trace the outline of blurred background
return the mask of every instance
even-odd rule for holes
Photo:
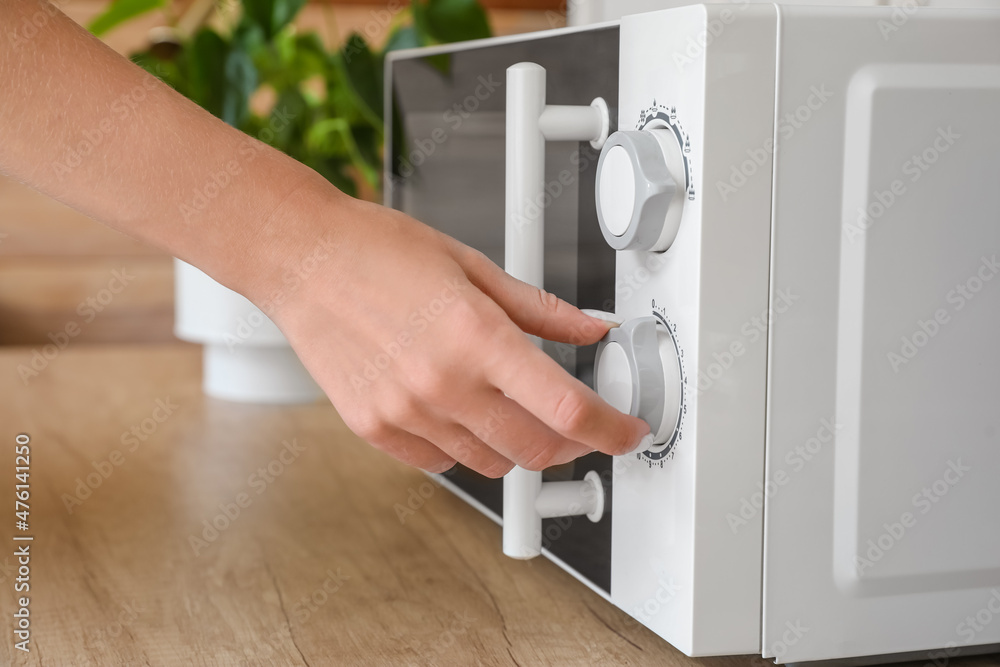
[[[173,333],[174,311],[173,263],[171,257],[107,228],[42,195],[0,176],[0,346],[39,346],[50,343],[49,333],[61,331],[67,321],[80,320],[78,306],[107,286],[111,271],[124,269],[136,278],[89,322],[85,323],[73,344],[148,344],[175,341]],[[414,20],[409,0],[356,0],[350,3],[306,1],[282,34],[287,38],[317,35],[332,55],[351,45],[352,35],[363,35],[366,47],[377,56],[392,38],[409,47],[416,38],[405,29]],[[198,0],[163,1],[155,8],[108,27],[109,0],[66,0],[54,4],[76,21],[95,30],[108,45],[124,55],[148,54],[152,42],[163,38],[163,26],[176,26]],[[503,35],[561,27],[565,24],[565,0],[480,0],[492,35]],[[378,184],[370,184],[379,155],[357,168],[346,158],[340,171],[347,173],[358,196],[379,200]],[[238,14],[243,10],[237,0],[215,4],[215,14]],[[417,42],[455,41],[466,37],[459,32],[440,36],[418,36]],[[339,143],[331,147],[328,135],[308,140],[332,151],[344,150]],[[208,109],[209,100],[198,100],[194,91],[185,92]],[[286,152],[294,153],[307,143],[303,140]],[[317,165],[340,164],[320,157]],[[251,118],[233,124],[243,127],[255,121]],[[357,137],[365,128],[351,127]],[[218,16],[208,18],[208,24],[222,20]],[[474,33],[483,29],[472,26],[465,32]],[[257,76],[267,78],[263,68]]]

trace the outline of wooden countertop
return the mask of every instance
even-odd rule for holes
[[[499,527],[448,492],[427,485],[427,478],[372,449],[348,431],[329,404],[287,408],[240,405],[206,398],[200,392],[200,349],[184,345],[91,347],[71,344],[25,384],[17,367],[31,362],[30,348],[0,348],[0,421],[3,441],[0,492],[5,508],[14,506],[14,439],[19,432],[31,435],[30,531],[16,532],[11,513],[0,522],[0,612],[8,629],[16,606],[12,534],[32,534],[30,571],[31,653],[14,650],[9,629],[0,647],[0,663],[40,665],[705,665],[711,667],[761,667],[769,663],[753,656],[690,660],[543,558],[523,563],[501,556]],[[395,508],[421,492],[429,498],[402,522]],[[951,661],[952,667],[997,664],[995,656]],[[205,529],[213,518],[222,530]]]

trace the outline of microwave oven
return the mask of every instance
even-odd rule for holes
[[[656,436],[649,450],[614,458],[596,453],[539,474],[515,468],[501,483],[459,468],[438,479],[504,527],[504,552],[520,558],[542,554],[689,656],[757,654],[781,663],[847,659],[871,662],[1000,651],[1000,97],[1000,14],[999,10],[785,5],[734,2],[680,7],[626,16],[621,21],[391,54],[386,63],[386,202],[480,250],[513,274],[581,307],[613,312],[623,323],[596,347],[539,343],[557,362],[620,409],[647,420]]]

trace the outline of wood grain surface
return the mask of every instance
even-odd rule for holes
[[[14,508],[14,438],[21,432],[31,435],[31,487],[29,531],[15,531],[13,511],[0,517],[0,613],[8,630],[0,646],[0,664],[35,665],[702,665],[709,667],[760,667],[770,663],[751,656],[690,660],[546,560],[519,562],[501,556],[499,527],[455,497],[371,448],[348,431],[329,403],[297,407],[249,406],[208,399],[200,393],[200,349],[187,345],[91,346],[70,344],[25,384],[17,368],[31,362],[31,348],[5,348],[0,351],[1,496],[4,507]],[[32,535],[30,569],[30,654],[15,650],[10,629],[17,601],[13,534]],[[995,656],[952,661],[953,667],[997,665]],[[415,510],[400,521],[398,507],[408,504]]]

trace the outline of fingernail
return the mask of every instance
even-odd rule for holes
[[[595,319],[597,319],[607,323],[615,327],[622,326],[620,325],[624,322],[613,313],[591,309],[582,309],[581,312]]]
[[[643,452],[649,449],[653,446],[654,442],[654,438],[651,432],[642,437],[636,446],[630,453],[638,452],[639,453]]]

